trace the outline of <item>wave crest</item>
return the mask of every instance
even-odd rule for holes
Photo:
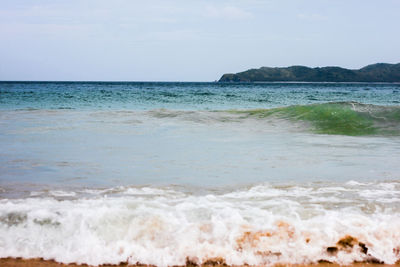
[[[381,106],[366,104],[362,104],[354,102],[336,102],[334,103],[328,103],[305,105],[297,105],[285,107],[268,109],[242,110],[236,110],[230,111],[231,113],[240,114],[246,117],[266,118],[271,117],[287,119],[293,121],[299,121],[308,122],[311,126],[314,132],[322,134],[332,134],[356,136],[365,135],[400,135],[400,107],[394,106]]]

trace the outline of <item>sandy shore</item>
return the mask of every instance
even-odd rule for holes
[[[88,265],[68,264],[64,264],[49,260],[37,259],[31,259],[27,260],[18,258],[19,259],[11,258],[2,258],[0,261],[0,266],[3,267],[89,267]],[[400,266],[400,262],[393,265],[382,264],[364,263],[355,263],[351,265],[346,266],[353,267],[396,267]],[[317,263],[319,264],[301,265],[281,265],[276,267],[284,266],[297,267],[341,267],[337,264],[325,263]],[[129,266],[144,267],[150,265],[145,265],[139,264],[133,265],[122,264],[118,265],[101,265],[101,267],[106,267]],[[226,265],[216,263],[215,262],[211,263],[202,265],[204,267],[211,267],[228,266]],[[189,267],[193,267],[197,265],[188,264],[185,266]]]

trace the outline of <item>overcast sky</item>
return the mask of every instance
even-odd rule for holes
[[[236,72],[263,66],[307,65],[311,67],[333,65],[351,68],[359,68],[370,63],[383,62],[395,63],[400,62],[400,0],[392,0],[217,0],[213,1],[205,0],[57,0],[0,0],[0,80],[117,80],[140,81],[212,81],[220,78],[223,73]]]

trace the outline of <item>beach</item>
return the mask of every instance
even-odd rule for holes
[[[400,257],[400,84],[304,83],[204,83],[0,82],[0,250],[1,266],[53,266],[78,263],[93,266],[125,263],[131,265],[173,266],[226,264],[230,266],[263,266],[315,264],[311,266],[348,266],[378,263],[390,265],[398,264]]]
[[[66,264],[62,264],[52,261],[48,261],[41,259],[33,259],[29,260],[21,259],[14,259],[10,258],[4,259],[0,259],[1,266],[8,267],[59,267],[67,266],[74,267],[81,267],[89,265]],[[344,265],[340,265],[329,263],[317,263],[319,264],[299,265],[277,265],[274,267],[284,267],[282,266],[291,267],[338,267]],[[390,267],[399,266],[400,263],[395,264],[391,265],[385,264],[363,263],[356,263],[349,265],[345,265],[351,267]],[[133,265],[122,264],[118,265],[108,265],[100,265],[103,267],[126,266],[131,266],[144,267],[150,265],[143,265],[139,264]],[[215,266],[213,267],[224,266],[228,266],[224,264],[212,263],[204,264],[200,266],[208,267]],[[188,264],[183,266],[190,267],[197,266],[199,265],[195,265]]]
[[[0,0],[0,267],[369,267],[400,267],[400,33],[400,1],[242,0],[197,1],[69,0]]]

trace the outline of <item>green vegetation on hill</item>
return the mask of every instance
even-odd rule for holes
[[[252,69],[234,74],[225,74],[220,78],[219,82],[265,82],[288,81],[293,82],[297,81],[302,82],[400,82],[400,64],[395,64],[379,63],[377,64],[369,65],[358,70],[354,70],[337,67],[333,67],[311,68],[303,66],[294,66],[283,68],[262,67],[258,69]]]

